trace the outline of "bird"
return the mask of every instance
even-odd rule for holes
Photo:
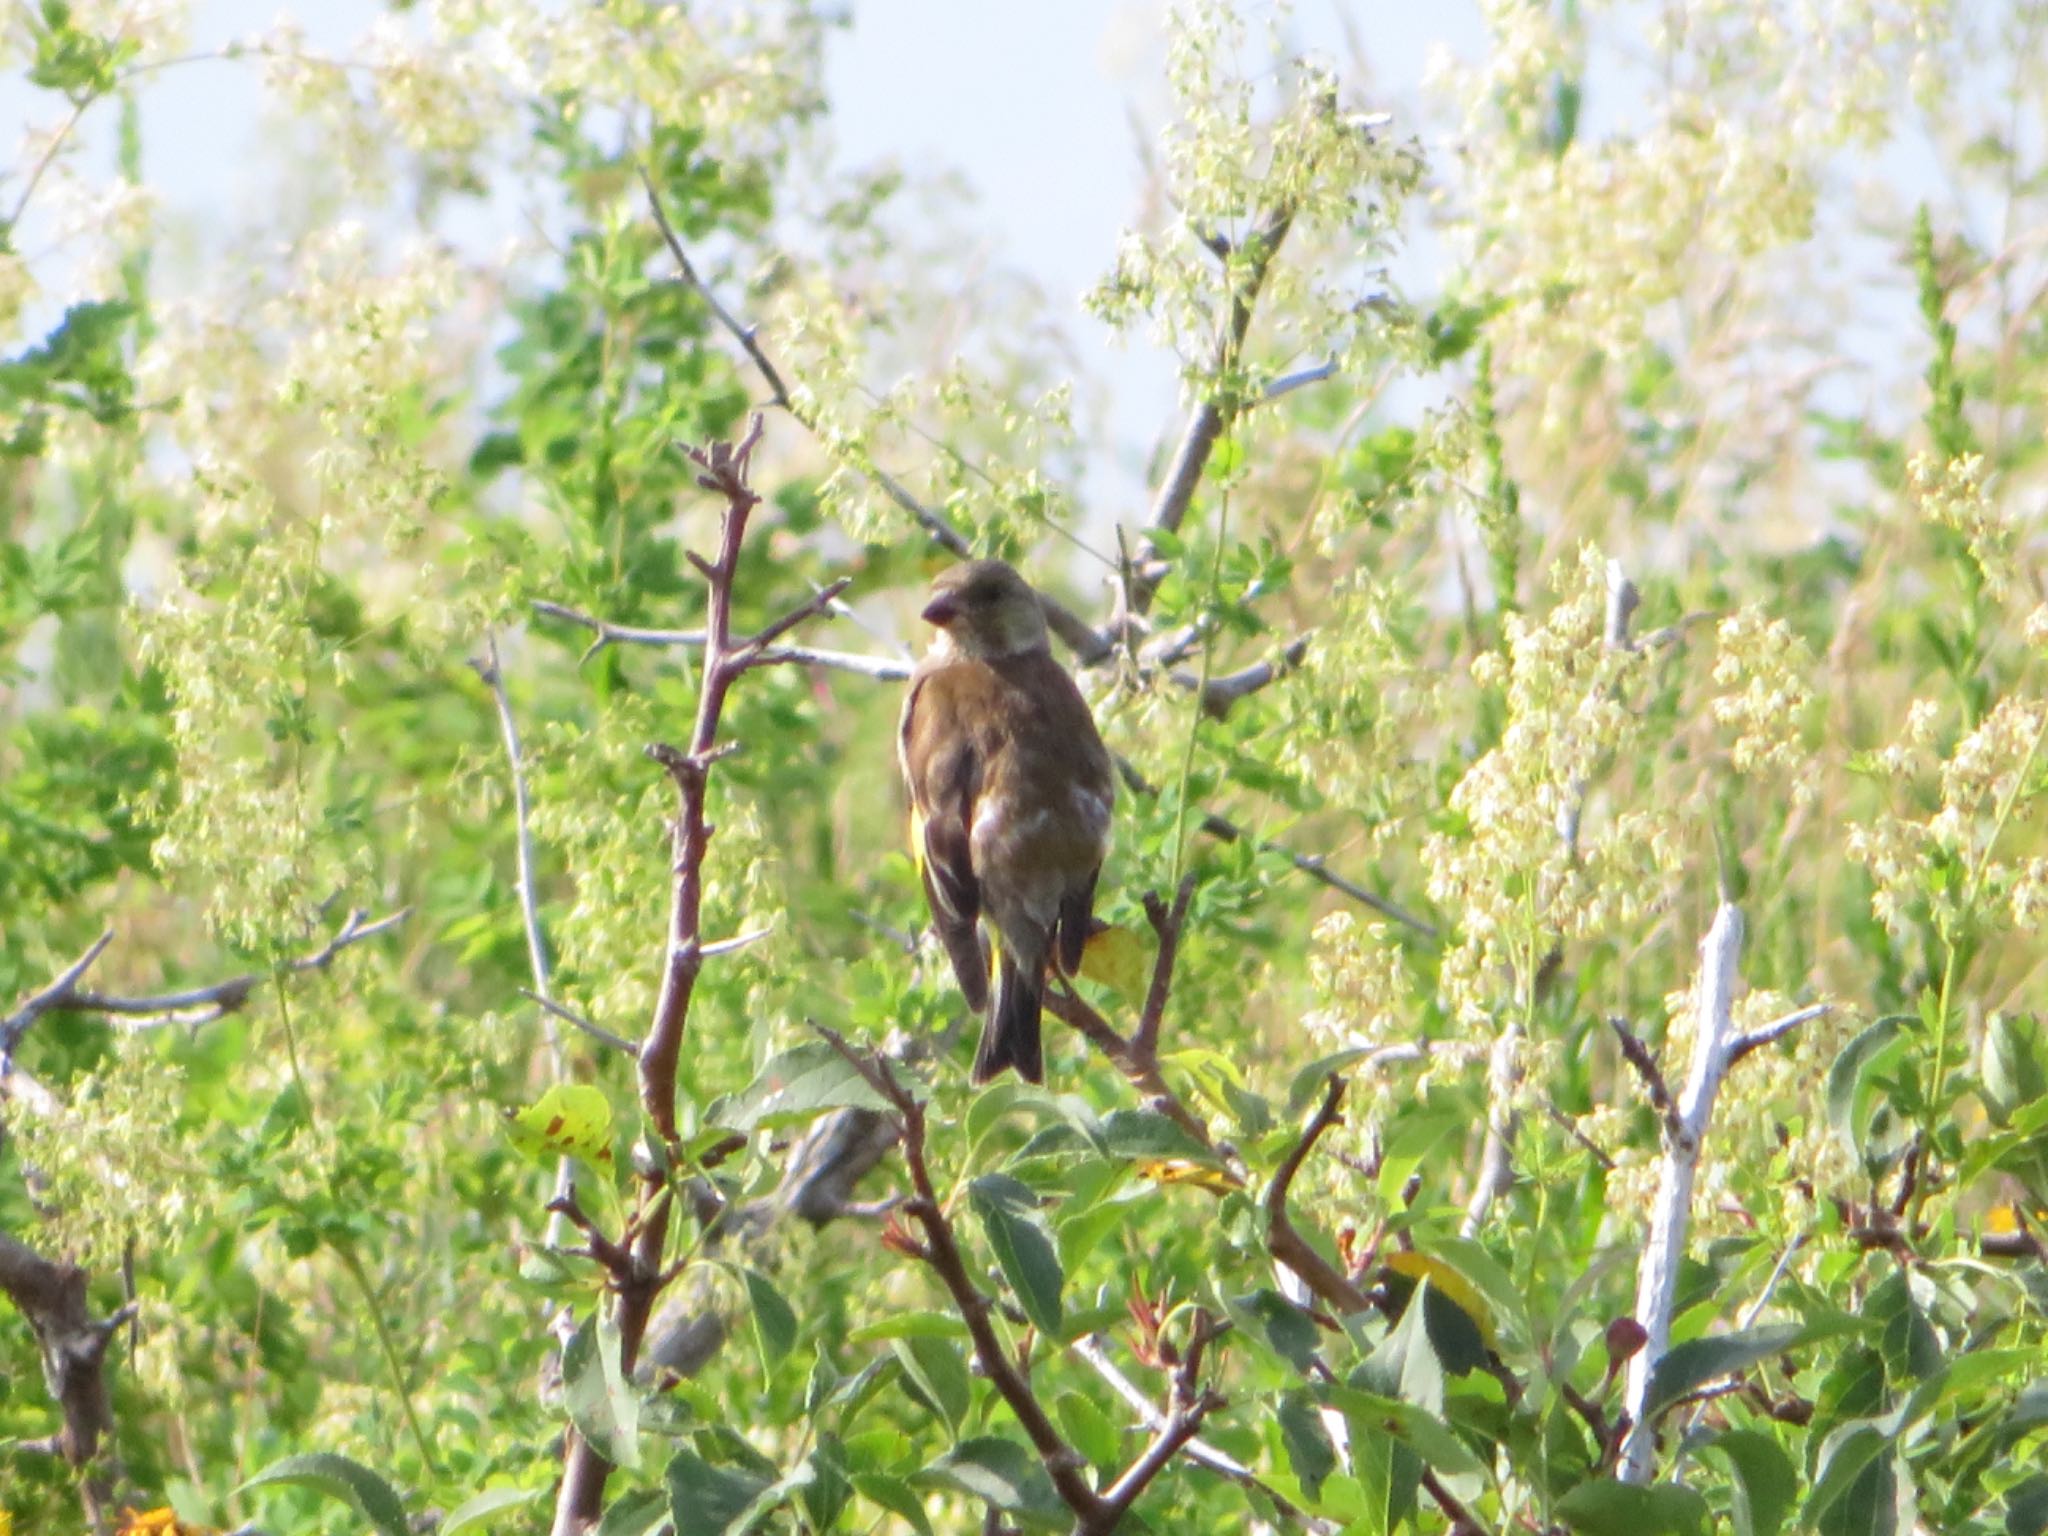
[[[1048,972],[1076,973],[1092,926],[1095,892],[1109,844],[1115,791],[1113,763],[1084,697],[1052,651],[1040,598],[1020,574],[1003,560],[965,561],[938,574],[921,617],[937,630],[930,650],[912,671],[898,728],[900,766],[911,800],[913,849],[934,924],[969,1007],[985,1016],[971,1079],[980,1086],[1012,1067],[1029,1083],[1043,1082],[1041,1010]]]

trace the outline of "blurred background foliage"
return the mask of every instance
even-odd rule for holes
[[[179,5],[36,2],[7,13],[0,60],[32,88],[37,116],[0,193],[0,999],[28,998],[110,928],[91,987],[138,997],[253,975],[245,1003],[203,1023],[48,1012],[20,1034],[0,1112],[0,1230],[87,1271],[98,1312],[137,1304],[109,1359],[122,1494],[196,1526],[338,1531],[458,1507],[486,1488],[538,1496],[475,1520],[541,1530],[565,1423],[619,1437],[613,1530],[720,1530],[747,1504],[775,1530],[1058,1528],[1050,1490],[930,1278],[866,1220],[767,1221],[816,1104],[748,1119],[749,1086],[820,1024],[909,1053],[930,1093],[941,1187],[1007,1173],[1052,1241],[1063,1324],[1031,1341],[1034,1386],[1079,1454],[1110,1476],[1145,1439],[1086,1340],[1155,1399],[1194,1305],[1237,1324],[1208,1357],[1228,1401],[1203,1435],[1244,1477],[1177,1463],[1132,1517],[1151,1530],[2048,1531],[2044,1088],[2048,600],[2040,554],[2048,367],[2041,5],[1733,0],[1680,8],[1487,0],[1483,55],[1443,65],[1416,106],[1382,116],[1356,59],[1303,58],[1264,9],[1195,4],[1162,23],[1148,210],[1103,264],[1089,312],[1180,369],[1148,478],[1166,485],[1188,410],[1215,420],[1183,518],[1081,502],[1095,394],[913,177],[820,174],[826,12],[811,7],[449,0],[397,5],[344,57],[280,23],[226,60],[264,78],[305,180],[231,240],[210,280],[169,291],[134,93],[153,71],[187,67]],[[688,734],[696,653],[622,633],[697,629],[716,513],[676,446],[734,437],[767,404],[758,514],[735,595],[745,629],[850,576],[844,605],[802,640],[900,665],[946,529],[1014,560],[1103,635],[1078,673],[1129,779],[1101,912],[1146,941],[1142,896],[1197,878],[1160,1055],[1167,1080],[1250,1177],[1173,1136],[1077,1034],[1054,1028],[1046,1092],[965,1086],[971,1038],[902,846],[892,684],[828,665],[757,671],[733,693],[715,786],[706,933],[770,935],[706,968],[681,1069],[684,1135],[745,1129],[714,1188],[760,1230],[679,1223],[675,1318],[711,1319],[711,1347],[627,1390],[560,1341],[603,1309],[594,1269],[548,1252],[551,1158],[517,1146],[503,1118],[561,1081],[601,1091],[611,1152],[582,1176],[595,1213],[638,1134],[631,1062],[531,1004],[508,755],[481,662],[495,642],[531,793],[537,906],[562,1006],[637,1038],[660,978],[672,791],[641,748]],[[1830,1006],[1733,1069],[1703,1159],[1674,1327],[1698,1374],[1664,1421],[1655,1490],[1612,1482],[1625,1318],[1663,1147],[1611,1019],[1683,1077],[1697,945],[1723,892],[1749,919],[1738,1025]],[[29,1329],[0,1325],[0,1500],[21,1532],[76,1528],[79,1508]],[[1377,1303],[1340,1328],[1276,1275],[1262,1197],[1333,1066],[1355,1074],[1345,1114],[1294,1183],[1294,1211]],[[534,209],[531,237],[483,256],[448,234],[464,205],[508,192]],[[989,1289],[1034,1313],[964,1193],[956,1212]],[[318,1452],[347,1457],[376,1487],[329,1472],[243,1491],[263,1468]],[[351,911],[404,920],[306,970]],[[1513,1129],[1505,1187],[1479,1178],[1487,1126]],[[111,163],[78,154],[76,127],[117,123]],[[641,176],[703,279],[681,282]],[[876,1201],[902,1185],[890,1158],[856,1192]]]

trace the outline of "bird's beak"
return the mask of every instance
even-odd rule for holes
[[[942,592],[932,598],[922,611],[921,617],[927,622],[943,628],[959,616],[960,609],[957,597],[950,592]]]

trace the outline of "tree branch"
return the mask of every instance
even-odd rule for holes
[[[913,1195],[906,1208],[924,1234],[923,1258],[944,1285],[973,1342],[977,1361],[1032,1443],[1059,1496],[1077,1518],[1077,1532],[1097,1533],[1109,1531],[1123,1510],[1110,1511],[1106,1500],[1091,1488],[1083,1474],[1084,1460],[1066,1444],[993,1328],[990,1303],[973,1282],[930,1174],[926,1156],[926,1125],[922,1104],[898,1082],[884,1058],[854,1048],[839,1033],[824,1026],[813,1026],[896,1112]]]
[[[1332,1073],[1322,1101],[1270,1182],[1264,1201],[1268,1220],[1268,1249],[1274,1259],[1295,1274],[1311,1293],[1342,1316],[1368,1311],[1372,1304],[1364,1292],[1347,1276],[1323,1257],[1292,1223],[1287,1205],[1291,1185],[1321,1135],[1341,1121],[1340,1107],[1345,1089],[1345,1079]]]
[[[1694,1043],[1688,1076],[1680,1098],[1663,1113],[1663,1151],[1650,1229],[1639,1267],[1634,1317],[1646,1333],[1644,1346],[1629,1362],[1624,1402],[1630,1425],[1623,1447],[1618,1476],[1627,1483],[1648,1484],[1654,1472],[1657,1427],[1646,1411],[1656,1368],[1668,1352],[1678,1276],[1685,1248],[1692,1191],[1714,1104],[1722,1081],[1746,1040],[1753,1040],[1747,1051],[1778,1037],[1817,1010],[1803,1010],[1746,1037],[1735,1034],[1732,1013],[1744,928],[1740,910],[1724,899],[1703,939],[1694,995]],[[1652,1062],[1647,1081],[1662,1081]]]
[[[1223,1397],[1200,1385],[1200,1365],[1207,1346],[1221,1331],[1201,1308],[1196,1309],[1193,1335],[1174,1374],[1170,1409],[1154,1430],[1154,1437],[1144,1452],[1102,1493],[1102,1510],[1093,1523],[1083,1520],[1080,1530],[1092,1533],[1110,1533],[1147,1486],[1194,1440],[1207,1414],[1224,1405]]]
[[[268,973],[247,973],[204,986],[174,992],[137,996],[109,995],[82,989],[77,984],[114,937],[111,929],[50,984],[22,1004],[0,1024],[0,1063],[9,1059],[30,1027],[45,1013],[95,1013],[134,1019],[126,1028],[144,1029],[172,1023],[203,1024],[239,1010],[256,991],[274,978]],[[349,911],[340,930],[319,949],[288,962],[282,969],[287,975],[325,969],[346,948],[386,932],[405,920],[411,909],[404,908],[367,923],[360,908]]]
[[[1211,390],[1193,409],[1148,518],[1148,531],[1139,549],[1127,595],[1131,615],[1142,616],[1149,607],[1159,580],[1143,573],[1160,558],[1155,532],[1176,533],[1183,523],[1215,445],[1240,413],[1243,405],[1228,377],[1235,371],[1251,324],[1255,302],[1295,215],[1292,201],[1278,205],[1243,245],[1242,280],[1231,287],[1229,314],[1210,366]],[[1232,252],[1224,251],[1226,282],[1230,282]]]
[[[1431,940],[1438,936],[1434,926],[1393,902],[1328,869],[1322,855],[1304,855],[1270,839],[1254,838],[1254,845],[1262,851],[1278,854],[1288,860],[1297,870]],[[1217,813],[1204,811],[1200,825],[1202,831],[1220,841],[1234,842],[1249,835],[1240,825]],[[1122,780],[1134,794],[1154,799],[1160,791],[1128,759],[1116,754],[1115,760]]]
[[[671,894],[661,981],[652,1019],[637,1051],[638,1095],[651,1134],[669,1149],[677,1143],[676,1078],[694,987],[707,955],[737,949],[759,934],[706,945],[701,934],[705,860],[714,828],[706,815],[709,769],[737,747],[717,742],[725,703],[732,685],[756,664],[772,640],[828,606],[840,587],[827,588],[749,637],[735,640],[732,627],[733,590],[749,517],[761,499],[748,482],[749,459],[761,439],[764,423],[756,413],[742,442],[689,451],[700,485],[725,499],[717,558],[695,562],[707,577],[707,608],[697,710],[687,748],[651,743],[646,754],[670,775],[679,805],[670,840]],[[655,1305],[677,1272],[663,1267],[673,1202],[664,1159],[640,1174],[636,1216],[616,1243],[590,1231],[592,1252],[606,1265],[616,1295],[621,1367],[631,1373],[639,1357]],[[553,1536],[580,1536],[601,1517],[610,1464],[572,1428],[566,1435],[565,1464],[555,1508]]]
[[[1206,684],[1196,675],[1184,669],[1175,669],[1169,675],[1176,684],[1191,691],[1200,690],[1203,709],[1211,718],[1224,719],[1236,703],[1268,686],[1298,668],[1307,653],[1309,641],[1306,635],[1292,641],[1276,656],[1230,673],[1211,678]]]
[[[87,1273],[80,1267],[47,1259],[10,1235],[0,1231],[0,1288],[20,1311],[38,1341],[47,1388],[60,1413],[61,1427],[49,1447],[80,1473],[79,1488],[86,1518],[94,1530],[101,1530],[112,1513],[116,1468],[99,1458],[102,1444],[110,1440],[114,1424],[103,1364],[113,1335],[133,1312],[131,1305],[102,1320],[90,1316]],[[66,973],[74,983],[85,967],[79,964]],[[105,947],[104,936],[94,952]]]

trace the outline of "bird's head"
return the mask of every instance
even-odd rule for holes
[[[999,560],[978,560],[954,566],[937,577],[923,615],[960,653],[988,659],[1048,648],[1047,626],[1037,595],[1013,567]]]

